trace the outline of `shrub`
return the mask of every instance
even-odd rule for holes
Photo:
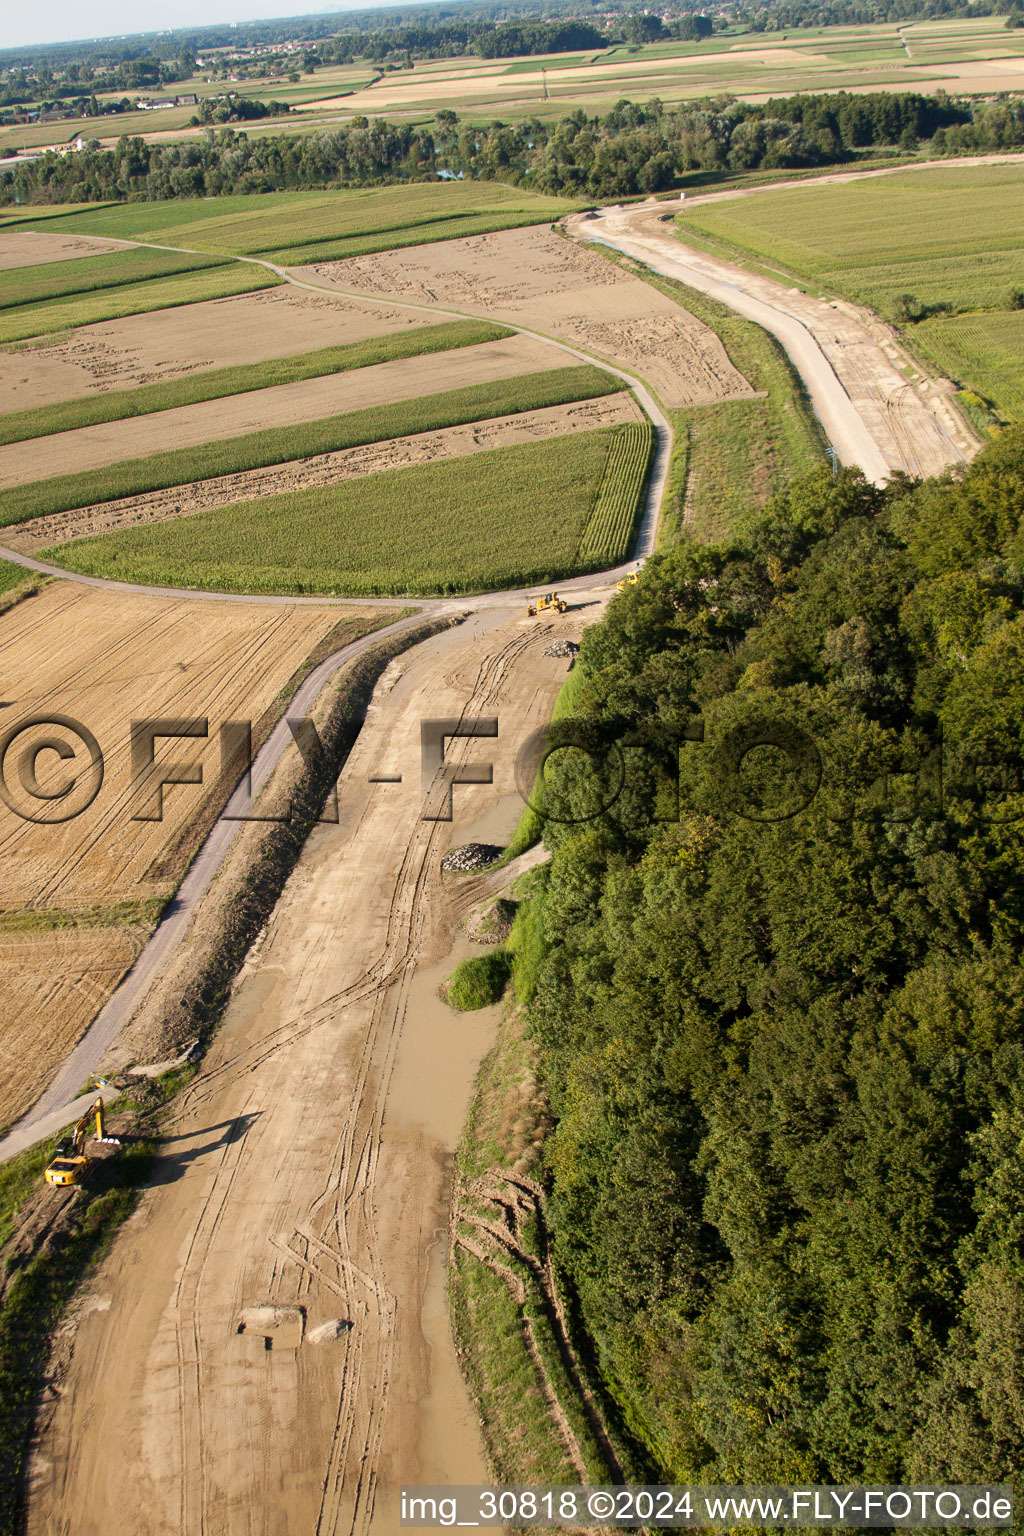
[[[447,982],[446,993],[448,1003],[459,1011],[471,1011],[500,1002],[511,973],[511,961],[505,950],[499,949],[489,954],[461,961]]]

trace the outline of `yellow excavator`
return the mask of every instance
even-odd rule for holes
[[[627,586],[636,585],[639,579],[639,573],[635,572],[620,580],[617,584],[617,590],[622,593]]]
[[[114,1140],[105,1136],[104,1109],[102,1097],[97,1097],[96,1101],[77,1123],[70,1138],[57,1146],[54,1157],[44,1171],[44,1177],[47,1183],[56,1186],[79,1185],[83,1180],[92,1162],[85,1154],[85,1146],[89,1125],[95,1116],[96,1139],[100,1141]]]
[[[528,604],[527,611],[527,617],[533,617],[542,612],[549,612],[566,613],[568,606],[567,602],[559,597],[557,593],[548,593],[538,598],[533,602]]]

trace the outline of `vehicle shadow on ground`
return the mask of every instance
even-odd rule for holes
[[[214,1125],[163,1138],[148,1182],[150,1186],[168,1184],[182,1177],[190,1165],[219,1148],[223,1150],[242,1138],[263,1112],[254,1111]],[[188,1142],[194,1144],[179,1151],[168,1150],[169,1145],[176,1142]]]

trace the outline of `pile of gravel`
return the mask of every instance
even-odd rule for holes
[[[564,658],[574,658],[578,653],[580,648],[578,643],[567,639],[559,639],[547,647],[544,651],[545,656]]]
[[[470,843],[451,850],[441,859],[441,869],[447,872],[468,872],[483,868],[494,862],[504,851],[501,846],[481,843]]]

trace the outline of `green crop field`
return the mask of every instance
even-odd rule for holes
[[[481,321],[462,321],[420,327],[331,348],[250,364],[214,369],[175,380],[79,398],[0,417],[0,446],[86,426],[149,414],[178,407],[428,353],[446,351],[487,342],[509,334],[506,328]]]
[[[543,408],[620,391],[622,381],[594,366],[582,365],[530,374],[421,397],[310,422],[164,452],[95,469],[33,482],[0,493],[0,526],[9,526],[39,516],[233,473],[488,418]]]
[[[373,475],[335,485],[274,496],[66,545],[47,554],[68,569],[146,583],[243,592],[310,592],[368,594],[415,592],[465,592],[552,580],[580,569],[576,551],[604,472],[609,443],[608,429]]]
[[[284,281],[266,269],[246,264],[234,263],[207,270],[126,285],[111,291],[53,300],[17,308],[0,315],[0,345],[67,330],[81,326],[228,296],[277,285]]]
[[[682,238],[722,253],[750,258],[769,271],[797,277],[813,290],[848,297],[903,325],[912,345],[919,336],[922,348],[933,358],[947,357],[959,382],[992,400],[1003,411],[1019,413],[1021,355],[1018,349],[1016,381],[1011,360],[1020,334],[1019,321],[1009,307],[1012,290],[1024,287],[1024,156],[1020,165],[941,167],[839,185],[788,189],[783,193],[762,193],[729,203],[711,204],[677,215],[676,224]],[[991,311],[979,324],[928,318],[945,312]]]
[[[193,255],[145,249],[127,249],[109,254],[3,270],[0,274],[0,310],[71,296],[106,290],[197,269],[209,268],[225,264],[227,258],[208,255]]]
[[[573,200],[547,197],[494,182],[415,183],[407,186],[344,191],[270,194],[256,198],[244,195],[207,199],[181,199],[165,203],[142,203],[103,207],[69,214],[64,220],[47,217],[46,229],[188,246],[218,253],[248,255],[280,251],[293,263],[295,250],[328,242],[392,232],[394,246],[419,243],[418,227],[452,220],[449,238],[458,235],[458,219],[480,220],[483,215],[514,222],[557,218],[577,205]],[[29,216],[23,226],[31,228],[34,220]]]
[[[1024,420],[1024,310],[935,317],[910,328],[915,347],[943,373],[997,406],[1010,420]]]
[[[609,444],[606,466],[592,511],[581,536],[577,554],[578,561],[584,569],[617,564],[628,557],[643,505],[649,467],[655,440],[652,424],[646,421],[624,425],[613,430]]]

